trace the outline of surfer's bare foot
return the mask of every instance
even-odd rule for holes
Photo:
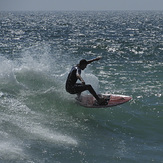
[[[106,99],[102,98],[101,97],[98,101],[98,104],[101,105],[107,105],[107,103]]]

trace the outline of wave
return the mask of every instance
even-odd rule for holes
[[[46,54],[42,56],[35,55],[31,54],[32,55],[25,55],[21,57],[14,60],[1,56],[0,75],[0,110],[1,115],[0,120],[1,128],[0,137],[0,143],[1,151],[0,157],[4,160],[16,160],[19,158],[24,159],[28,158],[28,154],[24,150],[24,148],[28,148],[28,144],[22,140],[39,140],[50,143],[53,143],[64,148],[66,146],[78,146],[78,141],[73,135],[66,131],[60,129],[59,124],[63,117],[58,108],[62,98],[64,90],[64,74],[60,75],[56,74],[57,70],[53,72],[55,70],[55,66],[53,62],[54,67],[50,67],[51,61],[50,63],[49,59]],[[48,118],[51,118],[53,125],[52,127],[45,125],[50,122],[46,115],[50,116],[48,112],[51,112],[53,116]]]
[[[24,161],[29,158],[33,159],[29,153],[34,147],[39,151],[38,146],[41,144],[40,152],[45,151],[44,147],[48,147],[55,151],[68,149],[67,151],[75,152],[85,148],[89,150],[89,142],[92,147],[92,141],[96,141],[100,135],[103,139],[106,145],[102,145],[99,140],[99,148],[112,146],[116,149],[113,153],[117,156],[121,157],[127,153],[134,153],[130,150],[133,140],[136,145],[146,140],[147,143],[154,139],[161,143],[163,132],[160,130],[162,122],[162,100],[161,83],[160,79],[162,78],[160,69],[161,65],[154,62],[146,63],[142,62],[132,61],[122,63],[109,56],[103,56],[104,59],[98,65],[94,64],[90,65],[82,74],[86,82],[91,84],[97,92],[132,95],[133,100],[125,104],[111,108],[99,109],[90,109],[82,107],[75,103],[74,95],[68,94],[65,90],[65,82],[69,71],[73,65],[81,59],[80,55],[71,57],[67,54],[63,54],[55,53],[51,54],[49,48],[45,46],[37,46],[29,49],[25,49],[19,57],[11,58],[1,55],[0,76],[0,123],[1,127],[0,136],[0,146],[3,151],[0,156],[4,160],[15,160],[20,159]],[[158,144],[157,149],[162,148]],[[141,150],[137,146],[136,151]]]

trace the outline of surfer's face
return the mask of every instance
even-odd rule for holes
[[[87,64],[83,64],[80,66],[81,70],[84,70],[87,66]]]

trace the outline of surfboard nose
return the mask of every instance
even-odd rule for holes
[[[131,100],[133,98],[129,96],[125,96],[127,97],[124,97],[124,99],[126,102]]]
[[[129,95],[128,100],[131,100],[133,98],[131,97]]]

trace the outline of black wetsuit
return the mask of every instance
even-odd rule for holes
[[[66,91],[70,93],[71,94],[81,93],[83,90],[84,92],[83,87],[84,85],[80,84],[82,83],[76,83],[78,79],[77,76],[77,74],[81,75],[81,69],[77,66],[74,67],[73,66],[67,78],[66,85]]]
[[[97,100],[98,102],[99,98],[98,96],[92,87],[91,85],[85,85],[81,83],[76,83],[78,79],[77,76],[77,74],[81,75],[81,69],[77,66],[74,67],[73,66],[67,78],[66,85],[66,91],[70,93],[71,94],[79,94],[84,91],[88,90]]]

